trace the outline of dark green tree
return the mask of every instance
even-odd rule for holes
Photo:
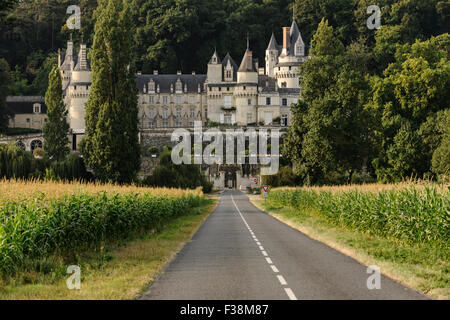
[[[68,112],[63,100],[62,83],[59,68],[55,65],[49,74],[49,85],[45,96],[45,100],[47,107],[47,111],[48,121],[43,128],[44,142],[44,148],[49,158],[55,161],[60,161],[64,159],[70,151],[68,146],[69,142],[68,136],[69,130],[69,125],[67,122],[67,116]]]
[[[127,1],[121,0],[100,0],[95,16],[96,18],[94,42],[90,53],[93,81],[89,99],[86,105],[86,136],[84,150],[87,162],[94,170],[96,177],[101,180],[122,183],[129,183],[133,181],[140,167],[140,147],[138,141],[138,118],[136,76],[133,54],[133,26],[131,12]]]
[[[372,80],[373,97],[367,107],[369,112],[377,117],[378,124],[374,129],[372,135],[378,140],[379,152],[373,163],[379,180],[388,181],[397,181],[412,175],[420,177],[430,171],[432,155],[437,146],[435,130],[428,124],[436,115],[440,111],[447,109],[450,104],[450,93],[448,89],[450,85],[450,64],[448,58],[448,54],[450,46],[450,37],[447,33],[426,41],[418,41],[412,45],[397,45],[395,59],[384,72],[383,77],[376,76]],[[412,155],[409,159],[405,158],[405,154]]]
[[[283,147],[282,152],[293,162],[295,170],[303,177],[305,184],[328,183],[334,183],[330,177],[340,175],[347,177],[347,182],[351,181],[353,173],[362,169],[369,156],[369,136],[367,130],[367,118],[364,107],[369,89],[369,84],[365,76],[369,66],[370,56],[364,44],[356,42],[345,49],[341,42],[335,37],[333,30],[326,20],[322,20],[312,40],[313,45],[312,58],[303,64],[300,68],[302,95],[301,100],[292,108],[293,122]]]
[[[10,115],[9,111],[6,104],[6,98],[9,94],[10,78],[10,73],[9,66],[6,60],[0,58],[0,134],[8,127],[8,123]]]

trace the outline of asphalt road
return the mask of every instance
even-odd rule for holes
[[[367,267],[320,242],[313,240],[300,232],[282,223],[258,209],[250,203],[246,195],[238,191],[225,191],[221,196],[217,208],[210,216],[157,280],[150,286],[147,292],[141,299],[162,300],[172,299],[183,300],[242,300],[363,299],[426,299],[426,297],[384,276],[380,280],[381,288],[369,290],[367,286],[368,275]]]

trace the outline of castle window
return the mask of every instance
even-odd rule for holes
[[[287,87],[287,83],[286,82],[282,82],[282,88],[286,88]]]
[[[182,85],[181,81],[178,80],[176,84],[176,90],[177,92],[181,92],[182,90]]]
[[[182,102],[181,96],[176,96],[176,102],[177,104],[181,104],[182,103],[181,100]]]
[[[253,123],[253,117],[252,113],[248,113],[247,116],[247,124]]]
[[[266,105],[271,105],[271,99],[272,98],[268,97],[266,99]]]
[[[30,118],[27,118],[26,121],[28,123],[30,123]]]
[[[167,108],[163,108],[162,111],[162,117],[163,119],[167,119],[168,117],[168,110]]]
[[[289,65],[289,71],[293,70],[292,69],[291,65],[290,67]]]
[[[153,80],[152,79],[149,83],[149,92],[155,92],[155,84]]]
[[[152,107],[149,111],[149,116],[150,118],[154,118],[155,116],[155,111]]]
[[[243,86],[243,90],[246,90],[246,86]]]
[[[149,96],[149,103],[152,104],[154,103],[154,96]]]
[[[167,128],[168,126],[168,121],[163,121],[162,124],[163,128]]]
[[[192,127],[194,127],[194,122],[189,122],[189,126]]]
[[[209,87],[209,91],[212,91],[212,89],[213,88]]]
[[[248,105],[251,105],[252,104],[252,100],[250,99],[248,99]]]
[[[281,125],[283,126],[287,126],[288,122],[288,118],[287,114],[283,114],[281,118]]]
[[[163,96],[163,104],[167,104],[168,102],[168,97],[167,96]]]
[[[227,91],[230,91],[230,89],[231,88],[227,87]]]
[[[182,127],[182,121],[177,121],[176,123],[176,127]]]
[[[77,90],[77,86],[75,84],[74,89],[75,90]]]
[[[190,103],[193,104],[195,103],[195,96],[190,96],[189,99],[190,99]]]
[[[288,99],[284,98],[282,100],[282,106],[287,106],[287,100]]]
[[[177,108],[176,111],[176,116],[177,118],[181,118],[182,116],[182,112],[181,108]]]
[[[43,146],[42,141],[38,140],[33,140],[31,143],[31,151],[33,151],[37,148],[42,148]]]
[[[41,105],[39,104],[35,104],[34,107],[34,113],[39,114],[41,113]]]
[[[195,109],[190,109],[190,118],[195,118]]]
[[[152,120],[150,120],[149,123],[149,128],[154,128],[155,126],[155,122]]]
[[[223,88],[219,87],[219,91],[221,91],[221,89]]]
[[[231,107],[232,105],[232,96],[228,95],[224,96],[224,106],[227,107]]]

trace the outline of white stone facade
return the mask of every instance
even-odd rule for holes
[[[202,121],[204,125],[208,122],[244,126],[252,125],[263,126],[289,126],[291,122],[290,105],[298,100],[300,93],[298,66],[307,59],[307,48],[303,42],[297,25],[294,20],[291,26],[283,28],[283,45],[279,46],[272,34],[265,56],[265,68],[259,68],[258,62],[248,47],[239,68],[228,53],[222,61],[216,51],[209,62],[206,75],[186,74],[161,75],[156,71],[149,75],[137,74],[137,82],[139,93],[139,125],[141,130],[160,128],[193,127],[195,121]],[[85,133],[85,104],[88,99],[92,79],[86,45],[82,44],[77,54],[73,42],[69,40],[66,52],[60,52],[58,62],[62,78],[64,97],[69,113],[69,122],[74,138]]]

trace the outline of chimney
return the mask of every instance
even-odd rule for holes
[[[154,75],[158,75],[158,70],[154,70],[153,73]]]
[[[87,68],[87,59],[86,48],[86,44],[81,44],[80,47],[80,66],[81,70],[86,70]]]
[[[290,46],[290,27],[283,27],[283,52],[286,56]]]

